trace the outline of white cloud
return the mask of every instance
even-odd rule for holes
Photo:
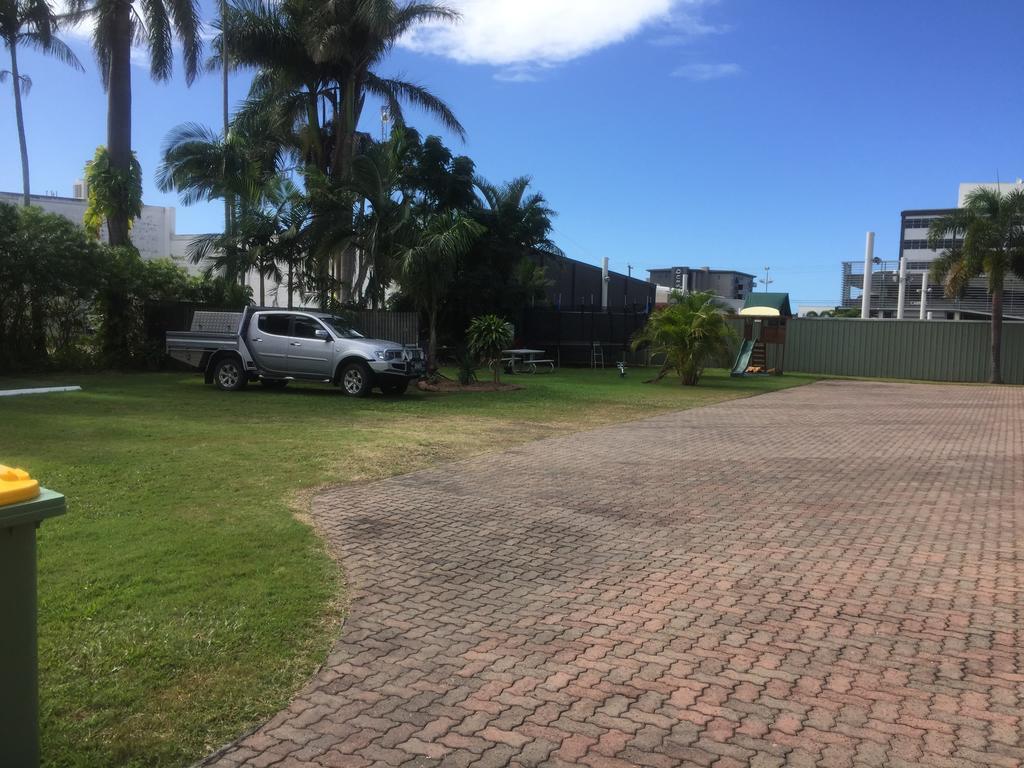
[[[672,76],[702,82],[738,75],[743,71],[737,63],[694,63],[680,66],[673,70]]]
[[[449,0],[448,4],[463,15],[458,24],[430,24],[414,29],[401,44],[413,50],[441,55],[463,63],[496,65],[503,68],[496,76],[500,79],[518,81],[536,79],[539,69],[573,60],[603,47],[620,42],[654,25],[662,25],[666,34],[691,37],[719,30],[700,21],[699,10],[715,0],[630,0],[626,3],[609,0]]]
[[[702,16],[703,6],[716,2],[718,0],[707,0],[702,3],[688,3],[673,11],[664,27],[663,31],[650,39],[650,43],[661,46],[671,46],[688,44],[698,37],[725,33],[731,30],[731,26],[726,24],[715,24],[705,21]]]

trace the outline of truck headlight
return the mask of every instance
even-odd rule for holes
[[[383,350],[376,350],[375,355],[378,360],[385,360],[385,351]]]

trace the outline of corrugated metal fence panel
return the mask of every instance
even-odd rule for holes
[[[938,381],[983,382],[988,380],[990,367],[990,325],[984,321],[863,320],[832,318],[828,319],[792,319],[788,327],[785,361],[786,370],[834,375],[916,379]],[[1003,333],[1003,378],[1008,383],[1024,384],[1024,323],[1005,323]]]
[[[385,310],[360,310],[352,313],[355,326],[362,334],[368,337],[393,341],[403,344],[417,344],[419,340],[419,315],[415,312],[397,312]]]
[[[1002,360],[1004,380],[1013,383],[1024,384],[1024,324],[1016,323],[1010,325],[1004,325],[1003,334]]]

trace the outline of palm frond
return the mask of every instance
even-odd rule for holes
[[[57,37],[51,37],[48,45],[42,50],[47,55],[79,72],[84,72],[85,68],[71,48],[63,41]]]
[[[177,37],[182,47],[182,58],[185,74],[186,83],[191,86],[199,72],[203,48],[201,14],[198,0],[160,0],[166,2]]]
[[[399,38],[405,34],[413,27],[419,24],[440,22],[445,23],[457,23],[462,19],[462,15],[457,11],[444,5],[432,3],[411,2],[399,8],[393,17],[391,24],[394,38]]]
[[[142,21],[141,28],[145,30],[145,42],[149,53],[151,78],[161,82],[170,78],[173,64],[173,31],[164,0],[139,0],[139,11]]]
[[[466,133],[464,128],[446,103],[424,87],[417,84],[394,78],[382,78],[371,72],[367,72],[365,83],[367,91],[386,101],[396,122],[400,124],[404,122],[401,103],[406,102],[419,108],[440,121],[444,127],[454,133],[461,139],[465,139]]]

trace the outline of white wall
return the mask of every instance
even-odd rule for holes
[[[965,182],[959,184],[957,208],[964,206],[966,196],[972,191],[981,187],[986,187],[994,189],[998,188],[1001,193],[1005,194],[1013,190],[1019,190],[1024,189],[1024,180],[1018,178],[1013,182]]]
[[[139,251],[142,258],[147,260],[169,258],[195,275],[201,269],[189,264],[185,256],[188,245],[194,236],[190,235],[176,235],[175,230],[176,208],[144,205],[141,217],[133,222],[131,233],[132,242]],[[86,201],[74,198],[37,195],[31,195],[31,202],[48,212],[60,215],[78,225],[82,225],[87,205]],[[0,202],[20,205],[22,197],[19,193],[0,192]],[[101,226],[100,241],[107,242],[106,228]]]

